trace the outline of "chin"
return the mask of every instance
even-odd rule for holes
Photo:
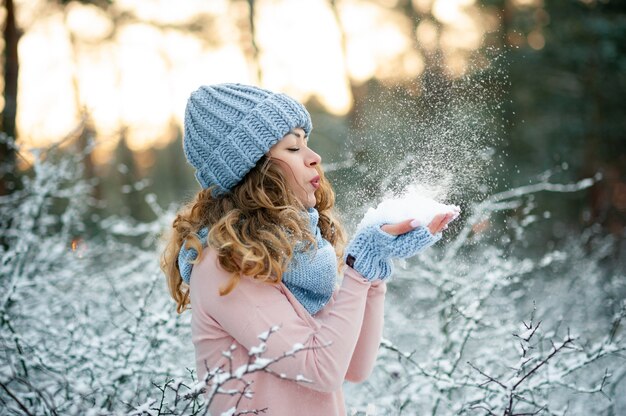
[[[315,198],[313,197],[314,198],[310,198],[305,202],[303,204],[307,209],[310,208],[314,208],[317,202]]]

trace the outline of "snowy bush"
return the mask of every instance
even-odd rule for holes
[[[564,243],[562,247],[544,251],[537,259],[527,257],[528,250],[519,250],[533,230],[533,225],[543,226],[533,213],[536,208],[534,194],[540,192],[575,192],[592,185],[594,181],[589,179],[570,185],[551,184],[546,177],[543,182],[496,194],[472,206],[462,229],[450,240],[440,244],[438,257],[425,252],[396,274],[396,282],[391,284],[387,301],[386,334],[374,375],[362,386],[350,386],[349,402],[357,409],[370,409],[368,414],[422,414],[513,415],[618,414],[625,409],[626,403],[615,393],[626,377],[623,354],[626,344],[619,330],[626,313],[623,278],[616,270],[603,270],[599,263],[613,253],[614,238],[606,237],[590,240],[592,232]],[[521,218],[510,220],[506,228],[491,233],[481,232],[501,211],[518,210]],[[598,302],[612,298],[613,302],[603,305]]]
[[[82,179],[82,154],[67,155],[54,148],[32,151],[32,174],[22,177],[22,186],[13,194],[0,198],[0,213],[3,241],[0,254],[1,330],[0,400],[5,414],[109,414],[129,410],[153,393],[151,382],[162,382],[174,375],[183,375],[192,360],[180,361],[180,357],[192,357],[189,342],[188,316],[177,317],[171,310],[171,304],[165,295],[165,285],[156,260],[154,239],[162,227],[162,218],[153,224],[134,224],[120,219],[95,222],[96,233],[103,237],[88,238],[86,217],[90,207],[98,206],[90,193],[92,188],[89,182]],[[140,232],[150,248],[127,242],[128,236]]]
[[[350,414],[405,415],[619,414],[624,412],[625,346],[622,328],[625,311],[623,272],[602,268],[616,241],[589,231],[533,257],[520,248],[538,223],[552,221],[548,216],[537,216],[532,196],[538,192],[575,192],[593,183],[589,180],[570,185],[552,185],[547,181],[494,195],[465,209],[463,227],[429,253],[410,260],[389,285],[384,339],[375,371],[368,381],[359,385],[346,384],[346,398]],[[2,235],[0,257],[0,404],[3,414],[151,414],[206,414],[206,402],[201,394],[227,375],[215,368],[206,380],[196,380],[188,314],[177,315],[158,266],[159,234],[169,227],[173,213],[161,209],[152,194],[146,199],[158,220],[144,224],[117,217],[99,219],[91,216],[99,203],[91,197],[91,183],[82,178],[82,154],[69,155],[52,148],[32,151],[32,168],[15,193],[0,198],[0,227]],[[516,210],[505,228],[481,232],[486,223],[504,220],[498,214]],[[261,349],[246,371],[262,371]]]

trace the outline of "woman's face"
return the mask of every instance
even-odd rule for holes
[[[311,208],[315,206],[316,200],[314,193],[319,188],[320,182],[320,178],[315,168],[321,161],[321,157],[307,146],[308,139],[305,135],[304,129],[299,128],[295,128],[288,133],[278,142],[270,148],[268,155],[279,167],[287,179],[287,186],[293,192],[306,208]]]

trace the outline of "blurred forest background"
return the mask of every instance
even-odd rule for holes
[[[187,96],[200,85],[224,82],[250,83],[289,94],[303,102],[312,113],[314,128],[310,144],[319,154],[337,194],[337,209],[351,232],[367,208],[386,196],[418,184],[443,201],[460,205],[464,211],[437,252],[438,263],[423,257],[399,269],[396,285],[390,286],[385,337],[378,368],[369,383],[348,389],[347,402],[355,412],[373,414],[500,414],[508,393],[490,389],[478,367],[502,377],[513,368],[520,379],[518,410],[543,414],[621,414],[626,408],[623,319],[626,314],[626,116],[626,2],[608,0],[202,0],[83,1],[5,0],[0,18],[3,23],[0,163],[1,331],[0,403],[12,414],[73,414],[124,412],[131,414],[194,413],[188,408],[168,411],[158,395],[177,394],[193,359],[188,330],[189,313],[177,317],[157,265],[160,236],[170,224],[175,211],[199,190],[181,149],[182,121]],[[539,376],[523,391],[534,365],[572,342],[564,327],[584,335],[565,359]],[[519,352],[539,355],[515,365],[516,350],[504,352],[521,319],[525,330],[536,330],[535,313],[543,319],[541,340],[522,335]],[[180,377],[171,390],[170,376]]]
[[[538,0],[477,1],[473,0],[287,1],[30,1],[5,1],[4,16],[4,82],[2,131],[27,147],[85,145],[95,139],[96,149],[89,157],[85,175],[97,179],[93,197],[107,204],[107,211],[145,220],[153,215],[143,197],[153,192],[164,205],[188,198],[198,189],[181,153],[181,122],[186,98],[198,85],[220,82],[247,82],[290,93],[310,107],[316,127],[314,146],[328,163],[340,164],[355,159],[375,167],[378,143],[390,141],[388,136],[404,136],[397,142],[407,147],[425,140],[406,125],[425,124],[442,115],[441,108],[453,101],[481,101],[475,119],[494,112],[478,133],[491,139],[486,142],[501,164],[490,162],[491,191],[526,182],[528,178],[554,168],[567,169],[566,178],[577,179],[602,174],[602,180],[557,208],[560,220],[548,234],[560,238],[568,228],[598,224],[618,237],[624,233],[626,202],[624,91],[626,72],[624,3],[615,1],[580,1],[546,2]],[[3,159],[17,166],[1,176],[0,194],[10,193],[15,185],[12,176],[27,173],[30,161],[3,145],[0,150]],[[467,135],[473,124],[439,120],[443,126],[433,134]],[[353,179],[334,178],[341,198],[343,183],[353,183]],[[449,158],[450,169],[461,161]],[[373,144],[362,138],[375,136]]]

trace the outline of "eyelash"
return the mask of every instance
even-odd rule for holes
[[[293,152],[298,151],[301,149],[297,148],[290,148],[286,149]]]

